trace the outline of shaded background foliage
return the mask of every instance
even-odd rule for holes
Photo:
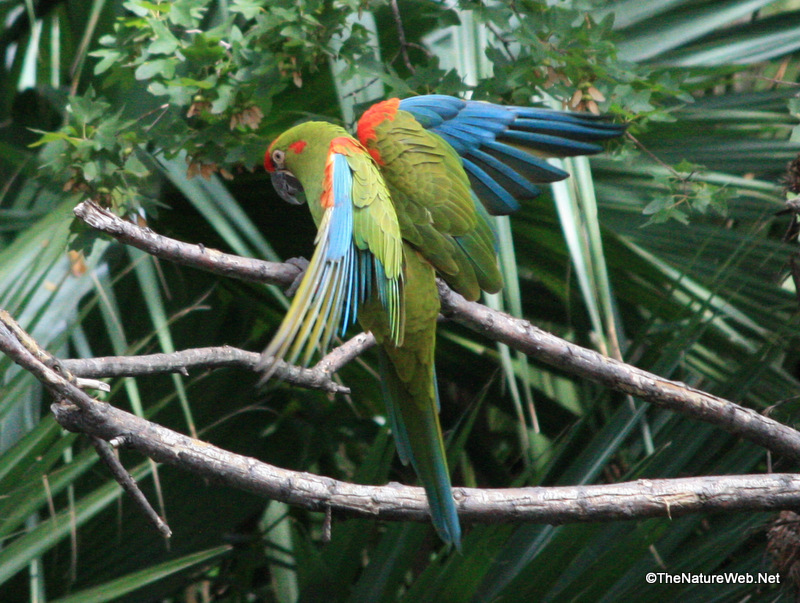
[[[281,291],[218,278],[161,262],[98,237],[70,219],[72,206],[89,196],[170,236],[246,255],[276,260],[309,253],[315,231],[305,211],[280,203],[258,166],[268,141],[293,122],[313,117],[350,123],[358,109],[377,97],[436,92],[517,104],[544,102],[613,114],[630,123],[631,138],[591,162],[567,161],[573,176],[498,225],[507,294],[489,301],[568,339],[794,422],[798,394],[797,301],[787,267],[796,243],[781,240],[792,217],[773,218],[785,199],[781,180],[795,153],[800,6],[767,0],[518,2],[512,3],[405,1],[397,3],[408,45],[402,47],[391,4],[379,1],[39,1],[0,3],[3,24],[0,46],[0,303],[57,356],[100,356],[226,344],[262,350],[287,306]],[[58,429],[37,384],[2,357],[0,368],[0,597],[4,600],[160,600],[164,599],[241,600],[564,600],[776,598],[790,589],[752,585],[647,585],[645,572],[775,571],[767,551],[768,514],[721,515],[567,526],[471,526],[461,554],[447,554],[426,525],[335,521],[331,543],[320,544],[322,517],[211,485],[124,452],[121,456],[165,515],[175,535],[167,548],[111,481],[85,440]],[[455,484],[489,487],[593,483],[636,478],[794,470],[789,464],[707,425],[646,406],[489,344],[463,328],[443,324],[439,339],[439,379]],[[339,373],[354,393],[340,400],[278,384],[259,392],[254,376],[231,370],[113,382],[109,402],[228,449],[276,464],[363,483],[410,482],[414,474],[398,464],[385,424],[374,359],[369,353]]]

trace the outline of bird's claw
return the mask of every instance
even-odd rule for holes
[[[309,261],[303,257],[296,257],[286,260],[286,263],[293,265],[300,269],[300,271],[293,281],[285,290],[286,297],[293,297],[302,281],[309,264]]]

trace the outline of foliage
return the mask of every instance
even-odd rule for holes
[[[575,178],[515,215],[507,303],[544,328],[668,377],[679,379],[792,422],[797,410],[796,300],[784,272],[795,245],[784,243],[780,177],[798,148],[790,139],[797,113],[794,87],[772,80],[796,81],[800,12],[771,0],[599,1],[500,3],[464,0],[457,6],[425,0],[398,2],[408,46],[401,48],[389,2],[344,0],[61,2],[1,4],[0,123],[0,302],[58,356],[96,356],[225,344],[262,350],[286,308],[282,293],[165,265],[70,225],[70,208],[88,196],[177,238],[271,259],[308,254],[314,232],[305,212],[281,205],[258,166],[269,141],[289,124],[310,116],[339,121],[343,104],[363,101],[356,89],[338,97],[331,66],[344,82],[378,82],[386,95],[440,92],[521,105],[551,97],[573,109],[609,112],[630,123],[630,138],[610,156],[592,159],[595,187],[579,162],[566,165]],[[0,599],[72,597],[76,600],[187,598],[289,600],[562,600],[774,597],[780,593],[754,585],[647,585],[646,571],[768,572],[764,514],[562,526],[471,526],[461,555],[441,550],[428,526],[337,520],[331,543],[320,545],[322,517],[211,486],[123,453],[123,459],[163,510],[175,534],[169,551],[120,494],[83,439],[59,431],[35,382],[0,358]],[[439,379],[456,483],[473,486],[548,485],[766,470],[765,452],[705,425],[645,406],[542,365],[529,365],[458,327],[443,326],[439,343]],[[115,381],[109,401],[224,447],[280,465],[370,484],[414,479],[397,461],[386,429],[372,355],[342,371],[341,380],[357,387],[346,401],[278,385],[259,393],[255,377],[232,372]],[[457,24],[487,36],[484,76],[468,81],[424,45]],[[535,399],[541,432],[533,433],[526,404]],[[375,17],[378,47],[364,19],[367,12]]]

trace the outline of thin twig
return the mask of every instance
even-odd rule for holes
[[[317,370],[323,371],[329,374],[336,372],[365,351],[377,344],[374,335],[368,332],[362,332],[341,345],[335,348],[320,360],[314,367]]]
[[[400,50],[404,63],[410,72],[410,73],[415,74],[415,69],[408,54],[408,46],[397,0],[391,0],[390,4],[398,35],[398,39],[400,44]]]
[[[262,355],[229,346],[194,348],[171,353],[160,353],[136,356],[99,357],[84,359],[61,359],[60,364],[72,373],[81,377],[107,377],[140,376],[170,373],[188,374],[188,369],[213,369],[227,367],[233,367],[257,371]],[[338,369],[344,363],[336,364],[331,368],[321,362],[313,368],[304,368],[280,362],[275,372],[279,379],[298,386],[334,393],[350,394],[350,389],[332,380],[331,373]]]
[[[171,538],[172,533],[170,528],[156,512],[142,492],[135,480],[126,470],[112,450],[108,442],[95,436],[89,436],[98,455],[111,472],[115,479],[160,533],[167,539]]]

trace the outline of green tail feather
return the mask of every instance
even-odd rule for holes
[[[389,420],[396,442],[399,456],[404,464],[411,463],[420,478],[427,495],[434,527],[443,541],[460,549],[461,530],[454,501],[438,414],[438,398],[434,376],[431,386],[433,395],[425,396],[427,400],[414,399],[414,395],[400,378],[386,350],[381,348],[379,352],[382,382]]]
[[[405,249],[404,291],[405,295],[405,320],[402,346],[393,345],[386,313],[375,296],[360,308],[359,320],[365,330],[371,330],[378,341],[384,395],[388,418],[396,441],[399,455],[404,464],[412,464],[420,479],[428,497],[433,523],[442,540],[460,547],[460,527],[453,497],[438,414],[439,406],[434,366],[436,334],[436,322],[440,307],[434,269],[418,252],[406,244]]]

